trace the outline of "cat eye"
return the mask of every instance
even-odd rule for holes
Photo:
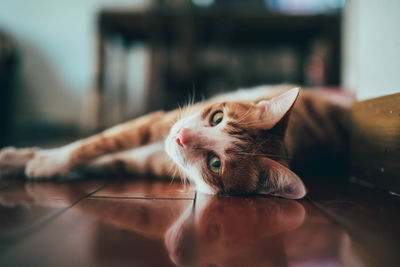
[[[223,113],[222,111],[218,111],[214,113],[211,118],[210,123],[213,126],[215,126],[219,124],[223,119]]]
[[[214,154],[212,154],[208,157],[207,161],[208,169],[215,174],[219,174],[221,170],[221,162],[219,157]]]

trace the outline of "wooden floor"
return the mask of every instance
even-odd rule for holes
[[[44,182],[28,183],[21,180],[0,180],[0,266],[205,266],[209,267],[236,266],[400,266],[400,198],[395,196],[354,185],[308,183],[309,193],[308,198],[298,201],[267,197],[213,197],[196,193],[190,187],[177,183],[114,178],[110,179],[92,179],[57,182]]]

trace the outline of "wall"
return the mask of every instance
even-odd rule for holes
[[[381,1],[371,0],[347,0],[344,14],[343,57],[343,82],[346,87],[356,92],[358,99],[363,99],[400,92],[400,1],[396,0],[385,0]]]
[[[43,121],[53,123],[70,124],[84,129],[89,120],[88,105],[89,96],[94,84],[95,54],[96,15],[100,8],[108,7],[121,8],[128,7],[133,9],[145,7],[149,2],[145,0],[72,0],[68,1],[56,0],[0,0],[0,29],[7,32],[14,38],[21,53],[21,70],[18,82],[18,100],[16,104],[17,120],[21,124]],[[348,0],[346,4],[344,28],[343,79],[345,86],[355,91],[360,99],[393,93],[400,91],[400,1],[396,0],[375,1],[371,0]]]
[[[21,66],[17,89],[18,97],[16,104],[16,116],[18,124],[26,124],[40,122],[78,126],[83,130],[88,122],[88,101],[90,93],[94,86],[96,31],[96,16],[99,10],[106,7],[119,8],[130,8],[135,9],[145,7],[149,1],[143,0],[70,0],[66,1],[60,0],[0,0],[0,30],[5,31],[15,40],[21,55]]]

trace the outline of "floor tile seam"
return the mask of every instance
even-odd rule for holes
[[[319,212],[330,220],[336,225],[347,232],[349,232],[347,228],[344,223],[336,218],[335,214],[326,209],[323,205],[319,204],[318,202],[313,200],[308,197],[306,197],[306,198],[312,206],[318,210]]]
[[[94,190],[87,194],[81,197],[68,206],[57,210],[53,213],[51,213],[47,216],[45,216],[34,223],[30,225],[20,233],[10,232],[8,234],[4,235],[0,235],[0,240],[6,241],[8,239],[17,237],[16,238],[20,239],[18,243],[25,239],[26,238],[31,234],[52,221],[72,207],[79,203],[81,201],[94,194],[100,190],[104,187],[104,183],[98,187]]]
[[[346,221],[336,214],[332,212],[331,212],[316,201],[307,198],[312,206],[313,206],[325,216],[330,219],[333,223],[339,227],[344,231],[350,236],[354,238],[368,247],[370,247],[371,240],[367,241],[367,240],[364,234],[357,233],[357,231],[358,227],[356,227],[349,225]],[[375,239],[377,238],[373,237],[375,241]]]
[[[320,205],[317,201],[311,200],[309,198],[310,203],[322,213],[328,217],[333,221],[340,226],[348,230],[347,232],[351,231],[355,228],[359,228],[357,227],[355,227],[349,226],[349,223],[345,222],[349,220],[343,219],[340,218],[344,218],[347,216],[343,216],[334,212],[329,211],[329,209],[325,208],[321,203]]]
[[[176,198],[172,197],[149,197],[127,196],[89,196],[88,199],[106,199],[123,200],[127,200],[131,199],[133,200],[137,199],[148,200],[193,200],[196,198],[186,197],[180,197]]]

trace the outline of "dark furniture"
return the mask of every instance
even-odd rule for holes
[[[287,82],[312,85],[307,77],[307,68],[313,55],[321,56],[323,63],[323,84],[315,85],[338,85],[340,81],[340,16],[336,14],[328,15],[298,16],[273,14],[264,10],[248,12],[213,10],[157,10],[140,12],[103,10],[99,15],[98,24],[97,101],[98,124],[102,129],[102,118],[106,111],[103,96],[106,89],[105,67],[108,63],[105,48],[108,41],[117,38],[121,39],[122,49],[127,52],[135,43],[145,43],[151,51],[150,67],[147,86],[148,95],[153,96],[148,100],[146,112],[161,108],[174,108],[177,102],[182,103],[191,94],[195,94],[195,100],[213,93],[239,87],[261,84]],[[283,72],[292,67],[291,72],[286,75],[274,70],[279,66],[267,58],[285,48],[293,59],[287,68],[283,65]],[[127,83],[120,80],[119,87],[112,90],[120,90],[120,111],[125,112]],[[121,77],[129,75],[127,67],[123,67]],[[318,55],[319,47],[323,47],[323,55]]]

